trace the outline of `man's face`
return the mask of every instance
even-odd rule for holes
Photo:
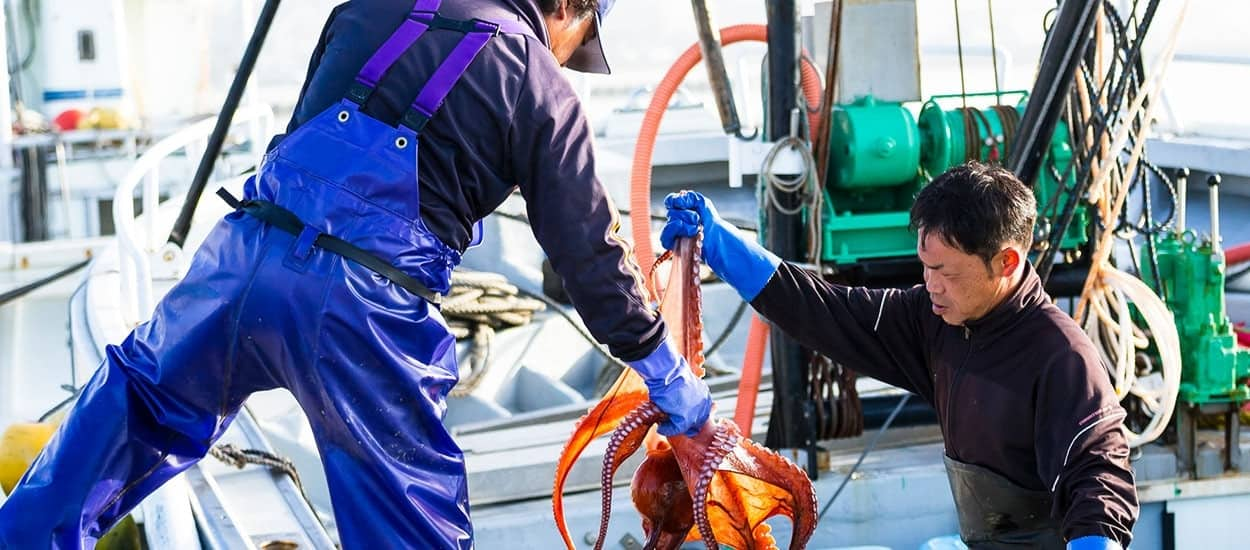
[[[1010,294],[1014,287],[1014,273],[1019,264],[1019,253],[1009,248],[1001,252],[992,259],[988,267],[980,256],[966,253],[950,245],[942,236],[921,230],[918,242],[918,255],[923,264],[925,285],[933,304],[933,313],[939,316],[948,324],[957,326],[984,316]]]
[[[548,33],[550,49],[561,66],[565,65],[575,50],[594,38],[595,22],[594,16],[579,16],[562,4],[553,13],[544,16]]]

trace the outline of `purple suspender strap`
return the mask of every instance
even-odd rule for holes
[[[482,50],[490,39],[501,32],[506,33],[534,36],[533,32],[519,21],[507,21],[500,23],[477,20],[465,22],[466,26],[471,24],[472,28],[462,28],[466,35],[457,45],[429,79],[401,121],[401,123],[419,133],[442,104],[452,88],[462,76],[469,65]]]
[[[456,30],[466,35],[456,46],[427,82],[401,122],[418,133],[442,104],[451,89],[489,40],[499,33],[519,34],[534,37],[534,33],[525,24],[514,20],[497,23],[474,19],[467,22],[440,17],[437,12],[442,0],[416,0],[410,14],[399,27],[368,60],[348,90],[347,98],[360,105],[367,101],[383,76],[416,41],[430,28]]]
[[[401,122],[419,133],[424,126],[441,105],[452,88],[485,45],[498,31],[499,25],[478,21],[475,26],[454,48],[448,56],[427,81]]]
[[[350,100],[362,105],[369,97],[385,72],[395,63],[430,26],[434,18],[442,0],[416,0],[410,14],[400,26],[371,57],[357,76],[347,95]]]

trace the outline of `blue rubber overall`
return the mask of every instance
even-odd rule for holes
[[[295,131],[270,152],[245,190],[245,199],[269,201],[297,215],[308,227],[297,237],[238,210],[218,223],[195,255],[185,278],[158,304],[151,319],[134,330],[121,345],[112,347],[59,430],[0,510],[0,548],[81,548],[102,533],[162,484],[203,457],[252,392],[280,387],[290,389],[310,421],[326,472],[342,544],[346,548],[469,548],[473,545],[463,455],[443,425],[446,396],[458,379],[454,340],[436,306],[361,265],[313,245],[319,233],[336,236],[386,261],[437,294],[445,293],[461,254],[440,242],[419,219],[418,134],[479,50],[498,32],[533,33],[513,24],[450,21],[437,16],[438,0],[419,0],[407,20],[369,61],[346,99]],[[464,33],[464,38],[433,75],[398,128],[368,117],[358,110],[389,67],[429,28]]]

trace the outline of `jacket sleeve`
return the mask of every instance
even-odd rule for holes
[[[1035,423],[1036,450],[1039,476],[1051,491],[1054,504],[1052,517],[1061,518],[1063,535],[1067,541],[1090,535],[1101,535],[1117,541],[1127,549],[1139,510],[1133,472],[1129,460],[1129,450],[1123,424],[1126,413],[1119,405],[1106,374],[1091,344],[1083,345],[1079,342],[1052,362],[1042,373],[1037,389]]]
[[[527,212],[533,233],[557,273],[561,276],[572,303],[596,339],[608,346],[612,354],[626,362],[644,358],[657,348],[667,334],[662,321],[644,298],[641,275],[629,245],[618,235],[619,221],[615,207],[596,176],[591,131],[578,98],[549,55],[531,46],[526,78],[516,103],[510,134],[513,177],[527,203]]]
[[[906,291],[897,289],[874,289],[836,285],[784,261],[751,305],[775,326],[802,344],[858,372],[913,392],[932,402],[933,382],[925,362],[925,343],[920,316],[927,312],[929,302],[922,287],[918,286]]]

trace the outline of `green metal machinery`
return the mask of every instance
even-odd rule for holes
[[[904,104],[878,101],[870,96],[833,108],[829,138],[829,172],[826,176],[822,260],[842,264],[915,254],[915,237],[907,228],[912,199],[923,185],[949,168],[970,160],[1005,162],[1008,146],[1025,108],[1023,99],[1016,105],[997,105],[987,108],[946,108],[941,104],[954,98],[994,97],[994,92],[964,96],[934,96],[922,106],[918,119]],[[1060,122],[1051,140],[1050,151],[1035,188],[1039,205],[1039,230],[1048,230],[1049,219],[1056,216],[1062,205],[1061,186],[1072,170],[1072,156],[1067,126]],[[1087,242],[1087,210],[1082,205],[1061,244],[1061,249],[1073,249]],[[1025,92],[1005,92],[996,95],[1023,97]]]
[[[1195,404],[1222,402],[1239,402],[1250,400],[1250,389],[1241,380],[1250,375],[1250,352],[1238,348],[1231,323],[1225,312],[1225,263],[1221,247],[1209,238],[1200,238],[1192,229],[1180,233],[1170,233],[1161,237],[1156,246],[1161,285],[1167,306],[1173,313],[1182,345],[1182,380],[1179,400]],[[1143,278],[1153,285],[1155,279],[1146,268]]]
[[[1240,470],[1240,408],[1250,397],[1246,381],[1250,374],[1250,351],[1238,346],[1235,334],[1225,307],[1226,262],[1220,243],[1218,198],[1219,176],[1209,177],[1210,193],[1211,232],[1205,236],[1185,227],[1184,221],[1187,171],[1183,170],[1177,181],[1177,230],[1159,236],[1156,246],[1157,273],[1145,268],[1150,260],[1149,251],[1142,250],[1142,279],[1160,290],[1167,307],[1173,314],[1180,341],[1181,375],[1175,419],[1178,469],[1199,478],[1217,476],[1228,470]],[[1223,416],[1224,444],[1221,454],[1223,464],[1214,468],[1201,466],[1198,458],[1199,440],[1197,435],[1200,417]]]
[[[1161,290],[1167,306],[1173,313],[1181,342],[1182,372],[1179,400],[1198,406],[1215,403],[1239,403],[1250,400],[1250,388],[1243,382],[1250,374],[1250,351],[1238,347],[1234,331],[1225,309],[1225,258],[1219,242],[1218,217],[1218,178],[1212,178],[1211,183],[1212,209],[1212,233],[1204,238],[1191,229],[1183,229],[1183,216],[1177,224],[1181,230],[1162,235],[1156,245],[1158,276],[1154,276],[1149,269],[1143,269],[1143,280]],[[1142,266],[1150,265],[1144,249]]]

